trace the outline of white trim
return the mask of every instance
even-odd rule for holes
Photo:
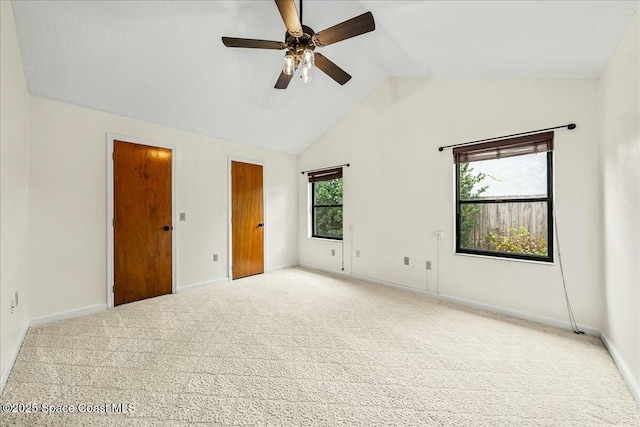
[[[271,271],[299,266],[303,268],[337,276],[341,278],[353,278],[374,284],[401,289],[475,308],[507,315],[565,329],[571,329],[569,323],[550,318],[537,316],[517,311],[502,308],[455,297],[448,296],[375,279],[343,272],[325,269],[303,264],[295,265],[291,264],[269,269]],[[14,348],[10,356],[9,361],[0,378],[0,394],[3,391],[16,360],[22,345],[30,327],[101,311],[107,309],[107,304],[97,304],[33,319],[26,324],[20,334],[19,343]],[[628,367],[605,332],[591,327],[580,326],[580,328],[590,335],[599,336],[612,358],[621,375],[639,406],[640,406],[640,389]],[[229,278],[222,278],[209,282],[203,282],[185,286],[178,289],[179,294],[214,285],[229,282]]]
[[[182,293],[189,292],[199,289],[219,284],[226,283],[230,281],[228,277],[225,277],[217,279],[211,281],[196,283],[184,286],[178,288],[178,293]]]
[[[107,169],[107,205],[106,220],[107,242],[107,269],[106,292],[107,308],[114,307],[114,296],[112,291],[114,283],[113,230],[112,224],[114,199],[113,188],[113,159],[112,155],[114,148],[114,140],[168,149],[172,150],[172,228],[172,293],[176,294],[177,290],[178,264],[177,261],[178,220],[177,203],[178,198],[177,187],[177,150],[175,146],[171,144],[167,145],[158,143],[151,141],[108,133],[106,147]]]
[[[640,406],[640,386],[636,381],[624,360],[621,356],[612,342],[604,331],[602,331],[600,336],[603,343],[609,352],[613,360],[631,393],[635,399],[637,404]]]
[[[33,319],[27,322],[20,334],[20,338],[18,343],[12,351],[7,364],[0,378],[0,394],[3,391],[14,365],[22,345],[30,328],[37,325],[45,324],[65,319],[76,317],[87,314],[98,312],[107,309],[107,303],[103,303],[61,312]]]
[[[233,156],[228,156],[228,183],[227,187],[228,193],[227,201],[228,211],[228,219],[227,223],[228,231],[228,277],[231,282],[233,279],[232,264],[233,260],[232,241],[232,225],[231,221],[232,211],[232,161],[249,164],[258,165],[262,167],[263,186],[263,221],[264,225],[263,230],[263,260],[264,272],[266,272],[268,263],[267,244],[268,237],[269,223],[267,212],[267,188],[265,176],[266,176],[265,172],[266,166],[265,162]]]
[[[301,267],[336,275],[345,278],[351,278],[360,280],[374,284],[401,289],[437,299],[454,303],[473,308],[500,314],[502,314],[563,329],[572,329],[570,322],[505,308],[448,295],[440,294],[409,286],[381,280],[361,275],[345,273],[340,271],[330,270],[304,264],[300,264]],[[578,325],[580,329],[589,335],[600,337],[600,330],[591,326]]]
[[[344,239],[335,239],[311,236],[307,238],[310,240],[311,240],[327,242],[333,242],[338,244],[342,244],[344,241]]]
[[[503,257],[491,255],[479,254],[462,253],[454,252],[453,255],[456,256],[460,256],[478,258],[494,260],[501,261],[518,262],[522,263],[523,262],[533,264],[549,266],[556,266],[556,261],[551,262],[526,259],[516,258]],[[558,257],[554,255],[554,259]]]
[[[29,322],[27,322],[20,333],[20,337],[12,352],[11,352],[6,366],[0,377],[0,393],[2,393],[12,370],[22,345],[25,338],[28,332],[30,326]]]
[[[286,264],[278,266],[268,268],[266,271],[268,273],[280,270],[297,267],[299,265],[296,263],[292,263],[290,264]]]
[[[93,305],[56,313],[51,315],[44,316],[30,320],[29,326],[35,326],[49,323],[57,321],[76,317],[97,312],[106,310],[108,308],[106,303],[102,303]]]

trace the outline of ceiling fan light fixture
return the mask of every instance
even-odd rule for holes
[[[296,60],[294,56],[291,52],[287,52],[287,53],[284,58],[283,67],[283,72],[288,75],[293,75],[295,71],[296,67]]]
[[[337,24],[318,32],[302,24],[302,6],[303,0],[299,0],[299,10],[295,5],[296,0],[275,0],[276,5],[287,30],[284,41],[278,41],[229,37],[222,37],[222,42],[225,47],[282,50],[286,52],[283,61],[282,69],[274,87],[276,89],[286,89],[297,69],[301,68],[301,78],[305,83],[311,81],[311,70],[316,67],[315,59],[318,59],[317,68],[342,86],[350,80],[351,76],[338,66],[320,53],[315,53],[316,49],[364,34],[375,30],[375,21],[371,12],[367,12]]]
[[[309,67],[304,66],[304,63],[302,68],[301,66],[301,76],[300,76],[303,83],[308,83],[310,80],[311,82],[311,68]]]
[[[315,63],[314,58],[314,54],[312,50],[310,49],[305,49],[302,58],[302,64],[303,68],[307,68],[310,70],[314,67]]]

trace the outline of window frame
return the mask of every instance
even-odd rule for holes
[[[344,217],[344,199],[342,204],[320,205],[316,204],[316,184],[320,182],[329,181],[335,179],[343,179],[343,177],[311,182],[310,181],[311,187],[311,238],[326,239],[340,241],[342,241],[344,237],[344,226],[340,237],[332,236],[320,235],[316,233],[316,208],[324,208],[339,207],[342,209],[343,219]]]
[[[455,221],[455,253],[460,254],[512,259],[517,260],[536,261],[546,263],[554,263],[554,229],[553,186],[553,151],[546,151],[547,189],[547,193],[546,197],[529,197],[513,199],[495,198],[464,200],[460,200],[460,162],[455,163],[456,216]],[[465,248],[461,247],[461,206],[468,204],[494,204],[525,203],[528,202],[547,202],[547,256],[541,256],[473,249]],[[476,163],[472,161],[467,163]]]

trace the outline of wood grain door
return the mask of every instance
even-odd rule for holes
[[[235,279],[257,274],[264,273],[264,229],[263,206],[263,166],[232,161],[231,168],[232,206],[231,218],[232,226],[232,278]]]
[[[118,141],[114,142],[114,304],[118,305],[143,299],[171,293],[172,287],[172,150]]]

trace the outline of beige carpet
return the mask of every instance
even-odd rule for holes
[[[599,339],[503,316],[473,310],[399,290],[353,281],[346,281],[299,269],[289,269],[187,293],[161,297],[30,329],[1,398],[1,403],[36,404],[38,413],[1,413],[0,425],[88,425],[183,425],[199,423],[210,425],[475,426],[639,426],[640,411]],[[75,413],[42,414],[42,405],[74,405]],[[88,407],[105,413],[76,412]]]

